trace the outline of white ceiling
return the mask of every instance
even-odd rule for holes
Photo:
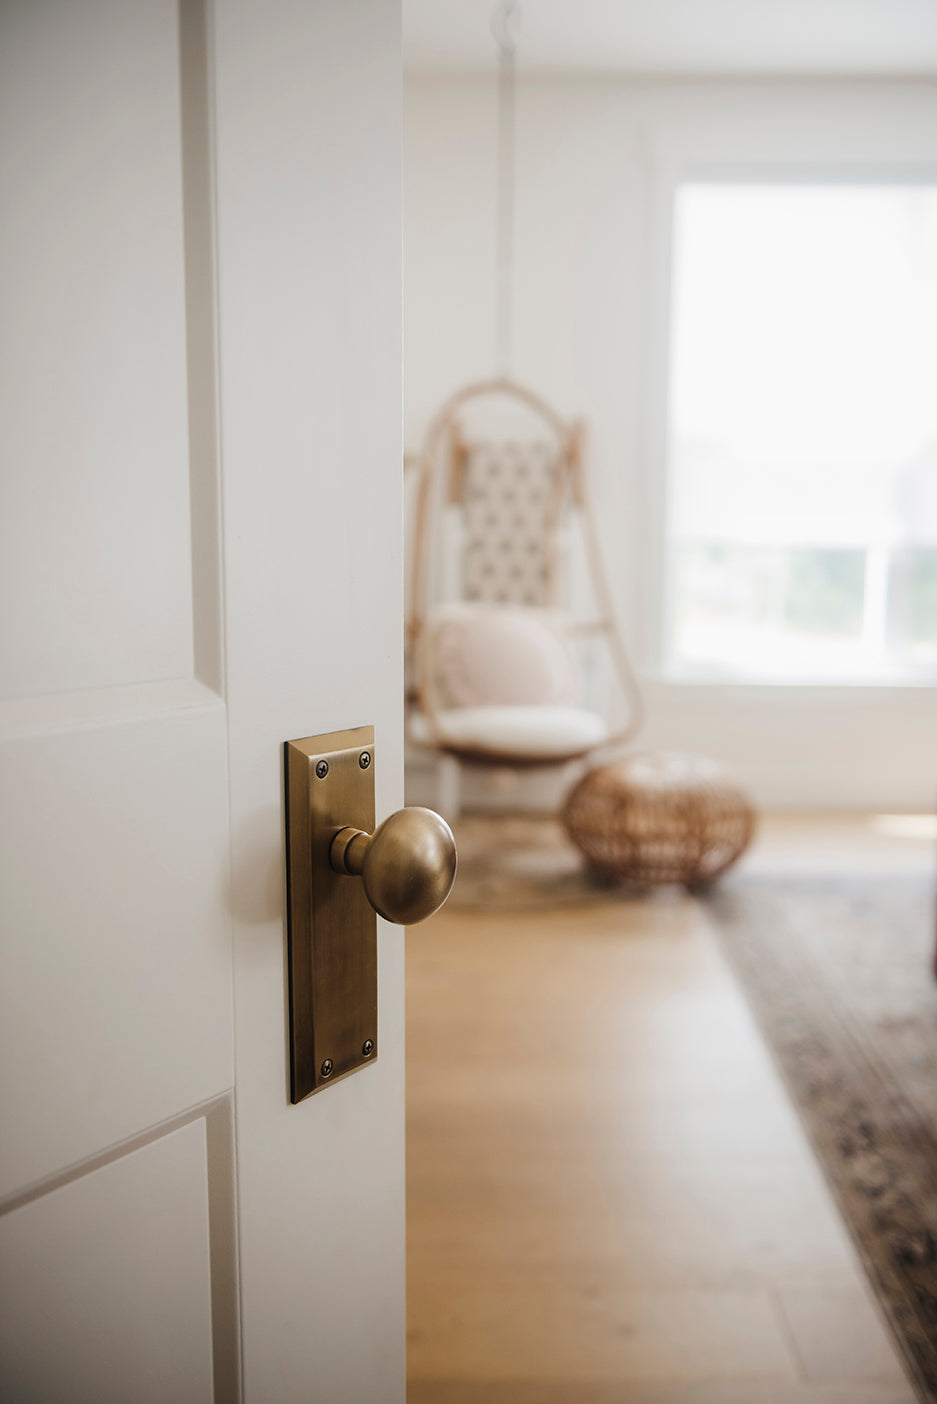
[[[519,61],[525,69],[555,72],[730,74],[937,74],[937,0],[520,0]],[[491,31],[492,0],[403,0],[404,56],[408,69],[492,71],[497,53]]]

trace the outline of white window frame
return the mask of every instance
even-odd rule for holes
[[[937,126],[934,93],[928,84],[865,80],[663,82],[648,89],[640,115],[645,151],[644,295],[637,335],[643,368],[637,436],[641,501],[634,504],[643,528],[634,567],[640,591],[627,590],[629,632],[647,705],[641,747],[693,750],[716,756],[744,777],[760,803],[780,807],[896,807],[932,810],[937,792],[937,685],[912,679],[888,684],[682,680],[664,672],[664,649],[667,605],[665,571],[673,250],[677,189],[686,181],[937,183]]]

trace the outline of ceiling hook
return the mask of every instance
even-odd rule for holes
[[[491,30],[496,42],[502,50],[515,51],[521,22],[521,9],[517,0],[499,0],[492,13],[491,20]]]

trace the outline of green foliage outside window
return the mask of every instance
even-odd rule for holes
[[[912,552],[908,571],[908,634],[912,642],[918,644],[937,643],[937,549],[917,549]]]
[[[794,628],[808,633],[856,636],[862,632],[864,599],[865,551],[857,549],[831,549],[795,548],[788,552],[788,577],[784,613],[786,619]]]

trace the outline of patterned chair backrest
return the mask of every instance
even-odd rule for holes
[[[454,443],[450,503],[461,502],[461,597],[467,601],[544,607],[557,604],[557,504],[561,455],[555,443],[482,440],[468,441],[458,436]]]

